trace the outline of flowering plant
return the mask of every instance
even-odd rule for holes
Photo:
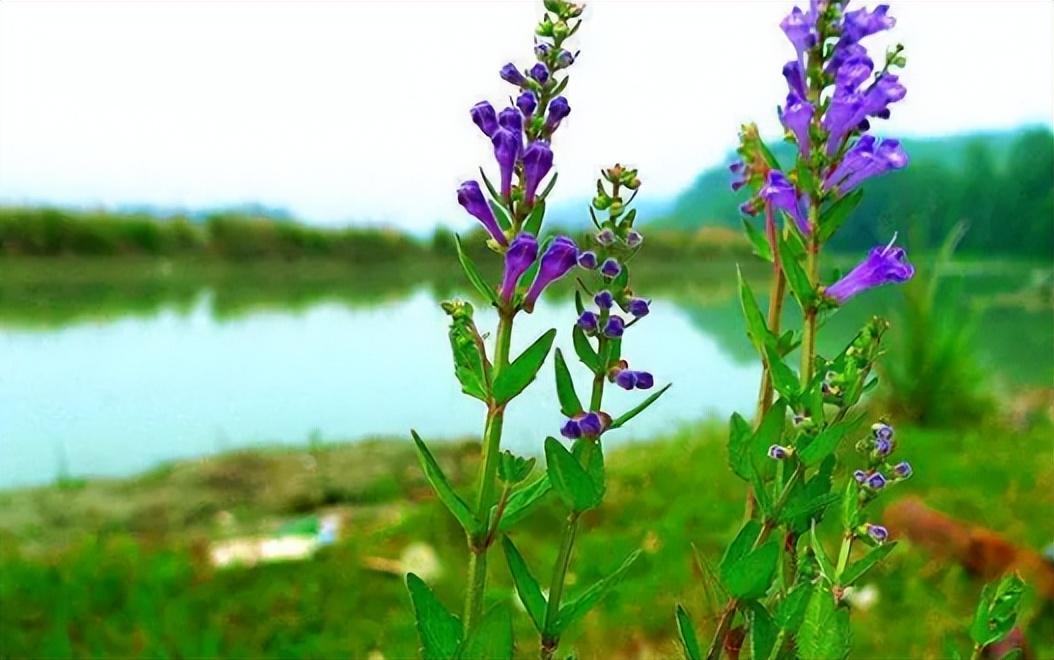
[[[731,417],[728,448],[730,468],[748,484],[748,518],[727,549],[716,570],[727,599],[705,657],[712,659],[727,651],[732,658],[748,642],[753,658],[814,658],[845,657],[849,652],[849,611],[843,600],[845,591],[895,547],[885,527],[868,521],[867,505],[912,474],[910,463],[892,458],[897,445],[891,425],[878,420],[855,446],[861,455],[858,469],[839,471],[835,452],[845,439],[860,437],[865,414],[855,409],[863,394],[877,384],[872,372],[888,322],[871,319],[841,352],[830,358],[817,354],[816,339],[824,318],[862,292],[887,283],[903,282],[915,275],[903,249],[890,244],[874,248],[861,263],[827,286],[821,276],[821,250],[860,202],[862,181],[907,166],[908,158],[897,139],[878,139],[868,134],[871,120],[889,117],[890,105],[904,98],[906,90],[894,71],[905,64],[901,45],[889,50],[879,71],[861,40],[896,24],[885,5],[846,11],[847,0],[812,0],[807,11],[795,7],[780,25],[795,49],[795,57],[782,68],[789,92],[778,116],[797,152],[792,167],[783,168],[752,125],[743,126],[733,189],[750,191],[741,209],[747,217],[763,216],[763,231],[744,219],[745,230],[758,255],[773,265],[767,313],[763,313],[750,286],[740,276],[739,291],[749,337],[762,360],[762,378],[754,424],[737,413]],[[686,609],[678,606],[677,621],[686,655],[693,659],[704,655]],[[817,524],[839,503],[841,530],[837,553],[830,553]],[[788,290],[803,312],[801,330],[782,330],[783,306]],[[785,360],[794,349],[801,351],[798,373]]]

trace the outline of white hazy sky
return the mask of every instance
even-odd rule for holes
[[[453,190],[482,163],[491,164],[490,146],[468,119],[467,108],[483,97],[499,104],[512,89],[495,75],[504,62],[531,63],[532,27],[540,12],[541,0],[496,2],[412,1],[299,2],[33,1],[0,2],[0,201],[112,206],[131,203],[201,207],[257,202],[286,208],[309,221],[332,224],[355,220],[389,223],[419,231],[442,219],[463,223]],[[588,197],[597,167],[619,160],[641,167],[645,195],[656,199],[675,195],[705,167],[720,162],[734,143],[738,124],[753,119],[772,135],[778,131],[774,108],[786,95],[780,69],[793,53],[777,25],[792,3],[757,0],[637,1],[598,0],[590,3],[576,46],[583,51],[567,92],[573,111],[554,144],[561,178],[555,197],[565,200]],[[897,29],[868,41],[878,60],[886,44],[899,40],[908,46],[907,97],[880,130],[893,135],[934,135],[1052,121],[1054,102],[1054,4],[1048,0],[893,0]]]

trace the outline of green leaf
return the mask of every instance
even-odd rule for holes
[[[838,580],[838,583],[842,586],[850,586],[892,551],[898,542],[893,541],[876,546],[861,559],[849,566]]]
[[[600,443],[585,439],[576,439],[573,444],[571,452],[580,465],[584,467],[600,497],[604,495],[606,488],[603,451]],[[588,451],[588,457],[584,456]]]
[[[821,242],[825,242],[832,237],[862,200],[863,190],[859,189],[839,199],[821,213],[819,221],[820,225],[819,235]]]
[[[597,582],[576,598],[561,607],[555,623],[555,631],[546,631],[558,635],[574,622],[583,616],[605,596],[621,579],[640,554],[641,550],[636,550],[628,556],[616,571]]]
[[[800,391],[799,378],[791,368],[784,363],[782,359],[772,347],[766,346],[764,350],[767,362],[774,387],[780,395],[789,401],[795,401]]]
[[[853,419],[833,424],[824,429],[806,446],[800,450],[799,457],[808,468],[817,465],[834,452],[842,438],[854,430],[862,418],[858,416]]]
[[[729,421],[728,458],[730,467],[735,474],[746,481],[750,481],[753,471],[751,456],[751,441],[754,435],[749,423],[738,413],[733,413]]]
[[[552,489],[548,474],[543,474],[540,478],[528,485],[513,492],[509,498],[498,528],[502,532],[508,531],[514,524],[528,515],[544,498]]]
[[[680,639],[686,660],[702,660],[703,656],[693,624],[689,615],[683,606],[678,604],[676,608],[676,621]]]
[[[778,628],[764,606],[756,602],[750,602],[746,605],[750,636],[751,658],[762,659],[768,658],[776,641],[778,633]]]
[[[484,402],[488,400],[489,385],[486,374],[484,353],[481,340],[472,318],[473,310],[470,303],[461,301],[443,302],[443,308],[451,317],[451,323],[448,334],[454,361],[455,375],[462,386],[463,392]]]
[[[532,457],[528,459],[518,456],[507,450],[503,450],[500,455],[498,466],[498,473],[499,479],[507,484],[512,485],[520,482],[527,478],[533,469],[536,463],[536,459]]]
[[[997,583],[991,583],[985,586],[970,631],[971,638],[978,645],[985,646],[999,641],[1006,637],[1013,628],[1017,619],[1020,602],[1024,592],[1024,582],[1015,574],[1007,574]]]
[[[525,561],[509,537],[504,536],[502,542],[507,561],[519,598],[533,622],[537,631],[542,633],[544,626],[544,621],[547,605],[546,600],[537,581],[531,573]]]
[[[548,196],[552,190],[554,188],[558,178],[558,172],[554,172],[554,173],[545,187],[542,191],[536,198],[544,201]]]
[[[629,277],[629,266],[624,262],[620,262],[621,269],[618,275],[614,278],[609,286],[609,289],[617,300],[621,298],[621,293],[625,290],[628,285]]]
[[[744,557],[750,550],[760,534],[762,528],[760,523],[755,520],[748,520],[744,524],[726,550],[719,565],[719,573],[724,574],[734,564]]]
[[[854,529],[859,526],[861,510],[859,496],[859,489],[855,480],[849,479],[842,497],[842,519],[843,527],[847,529]]]
[[[764,234],[759,231],[746,219],[741,220],[748,238],[753,246],[755,254],[762,259],[771,263],[773,260],[772,248]]]
[[[476,534],[482,530],[482,523],[478,520],[469,507],[453,489],[433,456],[415,430],[411,432],[421,465],[426,477],[442,502],[455,517],[464,529],[470,534]]]
[[[482,179],[491,197],[496,201],[501,201],[503,198],[487,176],[485,171],[481,166],[479,170]]]
[[[455,243],[459,261],[469,281],[479,293],[493,305],[498,306],[498,301],[497,295],[494,289],[487,285],[475,264],[464,250],[459,236],[455,233]]]
[[[471,630],[460,648],[457,656],[458,660],[511,660],[513,653],[513,636],[511,616],[507,606],[503,604],[498,604],[485,613],[476,626]]]
[[[624,425],[649,407],[663,395],[672,385],[671,382],[649,396],[639,404],[613,420],[610,425],[609,430],[617,429]]]
[[[415,615],[417,629],[422,646],[421,652],[424,660],[443,660],[454,657],[462,640],[462,626],[460,620],[446,609],[426,584],[416,574],[408,573],[406,577],[406,585],[410,595]]]
[[[811,583],[802,583],[791,589],[777,607],[775,615],[775,621],[778,626],[793,633],[800,627],[804,618],[807,606],[811,598],[813,587]]]
[[[806,486],[802,500],[794,503],[789,503],[781,512],[779,517],[781,521],[788,522],[794,521],[799,518],[813,514],[814,512],[821,511],[830,505],[840,500],[841,496],[836,493],[826,493],[810,496]]]
[[[551,437],[547,437],[544,444],[547,463],[547,472],[553,488],[568,507],[577,512],[585,511],[599,504],[601,497],[591,478],[571,453],[558,441]]]
[[[815,293],[807,275],[805,271],[788,246],[788,242],[784,239],[779,241],[781,265],[792,293],[803,309],[809,306],[815,298]]]
[[[771,336],[754,294],[742,276],[741,272],[737,267],[737,273],[739,294],[742,311],[747,325],[747,333],[752,343],[759,352],[764,355],[765,346],[772,343]]]
[[[768,449],[774,444],[782,444],[781,440],[786,422],[786,401],[778,400],[766,412],[761,421],[751,440],[751,466],[754,472],[762,479],[771,477],[775,470],[775,461],[768,456]]]
[[[849,626],[849,613],[847,608],[837,608],[832,594],[827,588],[819,588],[814,591],[807,606],[804,619],[797,637],[797,645],[799,657],[811,660],[839,660],[848,656],[850,648],[851,632]]]
[[[494,380],[492,389],[495,402],[499,404],[505,403],[512,399],[525,389],[535,378],[549,352],[556,335],[556,329],[550,329],[533,343],[518,357],[512,362],[503,368]]]
[[[822,573],[829,583],[834,581],[835,569],[816,533],[815,522],[810,529],[810,545]]]
[[[575,351],[581,362],[587,366],[594,374],[602,373],[603,369],[599,356],[590,343],[583,330],[576,324],[572,330],[572,338]]]
[[[544,200],[540,199],[536,199],[535,203],[523,226],[523,231],[536,236],[540,234],[542,224],[546,206]]]
[[[555,352],[555,372],[557,392],[562,414],[568,417],[573,417],[584,411],[575,389],[572,378],[561,351],[558,347]]]
[[[509,230],[511,227],[511,222],[504,206],[492,200],[488,200],[489,205],[492,210],[499,225],[502,230]]]
[[[761,597],[767,592],[772,583],[776,571],[779,555],[779,545],[774,539],[770,539],[755,549],[733,562],[726,568],[723,561],[722,570],[722,580],[725,587],[732,596],[738,599],[752,599]]]

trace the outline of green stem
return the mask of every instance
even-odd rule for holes
[[[552,657],[559,645],[559,636],[555,631],[555,625],[559,612],[561,599],[567,572],[570,562],[574,541],[577,533],[578,513],[573,511],[569,516],[563,534],[560,549],[555,563],[551,580],[542,638],[540,657],[544,660],[548,660]]]
[[[975,644],[971,653],[970,660],[978,660],[982,657],[983,649],[984,647],[980,644]]]
[[[803,387],[807,387],[812,378],[815,360],[815,352],[817,321],[817,313],[816,302],[812,301],[806,308],[803,331],[801,362],[801,377]],[[819,254],[820,248],[817,208],[814,203],[809,209],[809,223],[812,229],[807,246],[807,261],[806,266],[808,278],[813,291],[818,290],[819,278]]]
[[[775,337],[779,337],[783,305],[786,293],[786,281],[781,266],[778,249],[778,236],[771,205],[766,204],[766,234],[773,253],[773,275],[770,291],[767,319],[768,329]],[[773,394],[773,388],[770,371],[763,359],[762,380],[758,398],[755,424],[759,425],[761,420],[772,404]]]

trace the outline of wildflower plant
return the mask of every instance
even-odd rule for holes
[[[728,448],[730,468],[748,485],[748,518],[724,553],[716,572],[727,599],[705,655],[686,609],[678,607],[677,622],[688,658],[738,657],[741,646],[748,643],[752,658],[845,657],[849,652],[849,610],[843,598],[846,590],[895,547],[887,529],[868,520],[867,505],[913,474],[909,463],[895,457],[894,429],[882,420],[861,431],[866,415],[856,409],[863,395],[878,383],[872,374],[888,323],[876,317],[867,323],[839,354],[829,357],[818,354],[815,341],[825,319],[862,292],[879,285],[908,281],[915,273],[903,250],[891,243],[877,247],[845,275],[828,283],[821,275],[822,249],[861,201],[863,181],[905,167],[909,160],[898,140],[877,138],[868,133],[872,121],[890,116],[890,106],[904,97],[906,90],[895,72],[906,64],[901,45],[889,50],[878,68],[862,41],[896,25],[886,6],[846,10],[847,0],[812,0],[807,11],[795,7],[780,25],[796,52],[783,69],[789,92],[778,114],[788,141],[796,146],[794,163],[780,164],[752,124],[741,131],[733,188],[750,194],[743,206],[745,230],[758,255],[773,266],[767,313],[763,313],[750,286],[740,275],[739,290],[749,338],[759,354],[763,369],[754,424],[737,413],[731,417]],[[838,552],[831,554],[816,526],[840,503]],[[783,306],[788,293],[803,311],[801,329],[782,329]],[[860,464],[839,471],[835,450],[856,437]],[[797,372],[787,361],[796,348],[801,354]],[[760,230],[750,218],[762,217]]]
[[[601,409],[604,385],[611,381],[626,389],[651,389],[655,381],[649,372],[631,370],[621,355],[622,334],[649,311],[649,301],[631,292],[627,263],[644,240],[633,227],[635,213],[621,191],[636,191],[640,184],[636,171],[618,166],[603,171],[611,192],[599,181],[593,207],[610,215],[602,224],[595,215],[598,249],[583,251],[567,235],[541,239],[547,198],[555,184],[553,138],[572,108],[562,94],[568,83],[567,70],[578,57],[564,46],[580,27],[582,7],[563,0],[545,0],[545,14],[535,30],[534,63],[524,70],[511,63],[501,68],[498,75],[515,88],[508,106],[499,112],[486,100],[470,108],[470,118],[490,142],[498,172],[496,186],[481,167],[481,181],[465,181],[457,190],[458,203],[483,226],[489,237],[487,245],[503,263],[500,281],[489,283],[456,237],[457,256],[473,289],[499,313],[491,351],[487,335],[476,326],[472,304],[458,299],[441,304],[451,320],[449,334],[455,373],[463,392],[486,405],[481,458],[474,501],[467,501],[458,494],[417,432],[412,433],[423,471],[438,496],[464,529],[469,555],[463,616],[454,615],[419,577],[410,573],[406,578],[425,658],[511,657],[513,646],[510,612],[502,601],[485,610],[489,550],[501,538],[518,593],[540,636],[544,656],[553,654],[563,630],[583,615],[614,584],[636,556],[631,556],[617,572],[569,602],[563,602],[562,594],[580,514],[599,505],[605,491],[600,436],[623,425],[657,399],[664,389],[645,399],[642,404],[614,419]],[[557,351],[555,361],[560,408],[568,418],[560,431],[573,444],[570,450],[553,437],[545,439],[546,473],[531,480],[535,459],[520,457],[500,448],[505,409],[533,382],[549,354],[557,331],[549,329],[516,357],[509,355],[515,320],[520,313],[531,313],[546,287],[577,269],[597,281],[595,292],[580,278],[581,289],[595,299],[596,311],[586,311],[581,294],[576,294],[579,315],[571,335],[578,356],[594,374],[588,410],[579,402],[564,357]],[[506,532],[553,491],[570,511],[547,600]],[[616,304],[629,318],[613,311]]]

